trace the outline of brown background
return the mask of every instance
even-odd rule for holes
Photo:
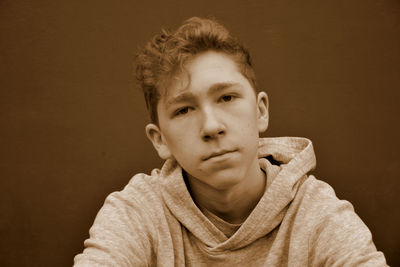
[[[400,266],[400,217],[398,205],[400,201],[399,111],[400,59],[400,1],[368,0],[342,1],[243,1],[235,4],[231,1],[198,1],[190,4],[186,1],[62,1],[40,0],[34,1],[0,0],[0,250],[0,266],[71,266],[74,255],[82,250],[83,242],[98,210],[109,192],[121,189],[136,172],[148,172],[161,164],[144,134],[144,128],[147,118],[142,96],[131,75],[133,58],[138,48],[164,25],[174,28],[189,16],[215,16],[251,48],[260,86],[269,93],[271,123],[265,136],[306,136],[314,142],[318,161],[316,176],[334,186],[338,196],[352,202],[357,212],[372,231],[377,248],[385,253],[390,264]]]

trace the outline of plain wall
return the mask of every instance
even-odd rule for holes
[[[90,227],[106,196],[113,191],[122,189],[136,172],[148,172],[162,164],[145,136],[144,129],[148,119],[142,95],[132,76],[134,53],[163,26],[174,28],[190,16],[215,16],[248,46],[252,53],[259,84],[270,97],[270,127],[264,136],[306,136],[314,142],[317,158],[316,176],[334,187],[339,198],[349,200],[372,232],[377,248],[384,252],[390,265],[400,267],[400,193],[399,118],[400,82],[400,2],[393,0],[318,1],[213,1],[104,1],[34,1],[0,0],[0,266],[71,266],[75,254],[81,252]]]

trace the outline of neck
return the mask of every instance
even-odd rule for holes
[[[194,201],[200,208],[205,208],[229,223],[243,223],[255,207],[263,195],[265,190],[266,182],[265,173],[260,168],[257,159],[255,166],[236,184],[229,188],[221,190],[212,187],[187,174],[187,185]]]

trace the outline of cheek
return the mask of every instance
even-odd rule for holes
[[[241,127],[237,130],[239,130],[242,136],[243,140],[247,140],[247,142],[251,142],[253,139],[258,141],[259,133],[258,129],[258,125],[257,114],[253,107],[249,107],[248,111],[246,114],[245,112],[237,116],[236,119],[240,118],[240,122],[236,123]]]
[[[257,124],[257,110],[251,105],[249,105],[245,107],[247,108],[237,109],[235,112],[233,118],[234,120],[238,120],[241,124],[246,126],[249,127],[255,127],[253,126]]]
[[[174,126],[169,129],[168,133],[165,137],[168,145],[173,154],[179,155],[180,154],[185,154],[183,153],[189,149],[193,144],[193,133],[190,132],[188,127]]]

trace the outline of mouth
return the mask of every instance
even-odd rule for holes
[[[203,157],[202,160],[204,161],[217,157],[222,156],[226,154],[235,152],[238,150],[234,149],[232,150],[220,150],[212,153],[207,156]]]

